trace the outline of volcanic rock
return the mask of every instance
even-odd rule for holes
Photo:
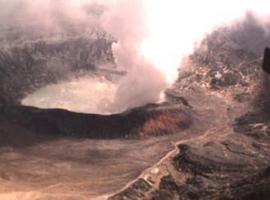
[[[179,75],[178,81],[173,88],[166,92],[169,100],[175,102],[177,98],[187,99],[189,104],[197,115],[209,116],[206,131],[186,140],[178,141],[175,149],[150,169],[143,172],[140,177],[149,183],[152,187],[150,191],[145,192],[143,197],[136,197],[135,199],[173,200],[204,199],[270,199],[270,182],[269,173],[270,161],[269,157],[270,149],[270,132],[269,87],[270,83],[268,75],[262,71],[262,60],[261,56],[269,38],[264,35],[264,31],[252,16],[248,15],[246,21],[235,27],[227,27],[218,29],[208,36],[189,58],[185,71]],[[251,32],[261,38],[255,46],[250,44],[255,41],[249,41]],[[132,185],[121,191],[122,199],[133,199],[125,195],[125,191],[132,189]],[[264,69],[269,58],[266,50],[264,61]],[[193,119],[195,125],[197,120]],[[116,199],[114,195],[111,199]]]
[[[270,49],[267,47],[265,50],[263,64],[263,70],[268,73],[270,73],[270,59],[269,61],[270,57]]]
[[[0,94],[1,92],[0,102],[7,104],[19,104],[23,97],[32,92],[46,85],[58,82],[69,78],[80,72],[82,70],[85,72],[95,70],[99,64],[106,63],[114,63],[111,48],[113,42],[108,36],[104,35],[100,36],[97,38],[91,35],[87,37],[83,35],[80,37],[62,38],[61,40],[52,40],[49,38],[45,38],[42,40],[30,40],[26,43],[9,45],[9,46],[0,50]]]
[[[44,136],[57,137],[90,138],[103,139],[144,137],[171,134],[188,128],[192,122],[190,115],[184,107],[180,105],[172,106],[174,105],[150,105],[145,107],[134,109],[120,114],[106,115],[73,113],[65,110],[57,109],[41,109],[32,107],[20,106],[2,106],[0,110],[0,121],[2,129],[1,136],[4,139],[0,142],[5,145],[5,140],[9,139],[11,144],[12,139],[10,136],[18,138],[22,138],[26,137],[24,134],[16,136],[15,130],[9,128],[16,124],[18,130],[19,129],[27,130],[26,132],[32,133],[32,137],[40,137]]]
[[[168,102],[161,104],[152,104],[128,110],[122,113],[110,115],[84,114],[58,109],[42,109],[18,105],[24,94],[49,83],[64,79],[66,74],[54,67],[61,64],[67,74],[82,70],[93,70],[98,62],[114,62],[111,49],[112,40],[103,37],[93,40],[83,37],[78,38],[74,37],[51,43],[44,39],[40,42],[32,41],[28,44],[13,45],[0,51],[0,136],[1,158],[0,179],[4,184],[0,191],[30,190],[38,186],[36,190],[40,191],[46,185],[47,192],[44,198],[51,199],[53,194],[64,194],[68,191],[90,195],[111,194],[110,200],[131,199],[179,200],[200,199],[270,199],[270,114],[269,75],[262,71],[262,53],[270,38],[250,14],[245,22],[234,27],[219,28],[204,39],[202,43],[188,59],[186,72],[180,74],[178,80],[173,87],[166,91]],[[173,143],[175,148],[170,152],[168,143]],[[23,180],[28,181],[27,188],[23,188]],[[269,60],[267,50],[264,64]],[[95,194],[88,194],[89,190],[95,190]],[[70,197],[60,195],[61,199]],[[94,171],[87,171],[91,166]],[[251,40],[252,35],[257,40]],[[46,170],[40,171],[46,165]],[[18,161],[22,165],[18,168]]]

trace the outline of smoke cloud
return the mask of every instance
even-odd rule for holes
[[[53,30],[65,31],[69,26],[59,22],[59,18],[66,18],[68,22],[82,26],[100,27],[115,38],[117,42],[113,47],[114,54],[118,67],[123,69],[128,72],[127,76],[122,80],[118,88],[116,97],[113,107],[117,107],[125,105],[125,108],[139,106],[147,103],[160,101],[163,91],[168,87],[177,79],[178,73],[182,58],[192,52],[194,48],[203,38],[208,33],[212,31],[216,27],[231,23],[244,17],[247,11],[254,13],[263,25],[265,22],[266,16],[270,15],[270,2],[266,0],[257,1],[253,0],[242,0],[236,1],[232,0],[222,1],[207,0],[201,1],[192,0],[188,1],[170,0],[166,1],[162,0],[100,0],[98,1],[90,0],[0,0],[1,11],[1,23],[15,23],[14,19],[24,19],[29,22],[36,21],[40,27],[49,32]],[[93,13],[93,5],[96,5],[96,9]],[[88,14],[90,9],[92,14]]]
[[[109,11],[101,18],[101,23],[106,31],[112,34],[118,41],[113,47],[113,49],[117,65],[121,68],[128,71],[127,75],[120,83],[116,96],[115,102],[112,108],[118,110],[120,108],[125,109],[138,106],[156,101],[160,99],[160,94],[166,87],[166,81],[164,75],[150,62],[143,55],[141,51],[141,46],[146,36],[147,30],[146,24],[144,18],[146,14],[143,6],[142,1],[134,1],[118,0],[115,4],[111,6]]]

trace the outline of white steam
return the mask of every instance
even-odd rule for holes
[[[116,37],[118,42],[114,50],[114,53],[117,60],[118,66],[129,70],[129,74],[119,87],[116,104],[123,104],[129,107],[141,105],[146,103],[160,100],[162,92],[173,83],[177,79],[179,67],[184,56],[192,53],[196,43],[199,44],[206,34],[210,32],[215,28],[235,21],[245,17],[246,12],[253,12],[262,22],[265,17],[270,15],[270,2],[266,0],[259,1],[251,0],[229,0],[225,1],[207,0],[202,1],[192,0],[187,1],[173,0],[114,0],[109,9],[109,10],[102,19],[103,28]]]
[[[110,8],[101,19],[101,23],[106,31],[110,33],[117,38],[117,42],[113,47],[113,49],[117,65],[122,68],[128,71],[127,75],[120,83],[116,96],[115,102],[112,107],[117,110],[120,108],[125,109],[142,105],[148,103],[154,102],[160,99],[160,94],[166,87],[165,78],[161,71],[152,64],[141,52],[141,46],[146,36],[147,28],[144,20],[145,13],[142,1],[133,1],[119,0],[112,4]]]
[[[222,26],[244,17],[247,11],[252,12],[256,15],[261,16],[270,15],[270,2],[266,0],[259,1],[251,0],[228,0],[224,1],[210,0],[197,1],[193,0],[186,1],[172,0],[165,1],[161,0],[145,0],[145,5],[147,12],[145,19],[148,29],[148,36],[144,41],[142,49],[143,55],[161,71],[166,77],[168,83],[173,83],[177,77],[177,68],[180,66],[183,56],[190,54],[194,50],[194,45],[199,44],[202,39],[215,28]]]
[[[32,18],[37,15],[42,19],[47,27],[62,28],[53,19],[58,15],[64,16],[74,22],[85,25],[89,24],[102,27],[107,32],[111,34],[116,38],[117,42],[113,47],[115,57],[119,68],[124,68],[129,74],[122,80],[118,89],[114,106],[117,108],[120,104],[123,109],[124,104],[126,108],[143,105],[147,103],[160,101],[161,93],[175,81],[178,75],[178,69],[184,56],[192,53],[195,45],[199,43],[203,37],[217,27],[234,21],[243,18],[247,11],[254,13],[263,22],[270,13],[270,0],[228,0],[224,1],[210,0],[205,0],[201,1],[195,0],[184,1],[178,0],[83,0],[37,0],[33,1],[29,0],[0,0],[0,3],[12,10],[12,2],[16,5],[22,5]],[[94,3],[104,5],[105,10],[102,16],[97,18],[87,16],[85,7]]]

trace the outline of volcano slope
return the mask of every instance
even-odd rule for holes
[[[118,193],[110,197],[111,200],[130,199],[178,200],[197,199],[270,199],[270,160],[269,155],[270,151],[269,134],[270,127],[269,102],[270,75],[262,71],[262,61],[263,49],[269,40],[260,26],[249,16],[245,24],[236,28],[222,28],[218,29],[207,37],[193,54],[186,61],[186,71],[180,74],[179,79],[172,89],[166,91],[169,100],[175,102],[185,98],[198,118],[204,117],[208,120],[206,131],[199,130],[193,137],[175,142],[175,149],[162,158],[158,163],[144,171],[136,180],[130,183]],[[246,47],[254,41],[250,37],[251,33],[256,36],[256,45],[249,45],[253,48]]]
[[[179,79],[171,89],[166,92],[168,102],[160,105],[148,105],[118,114],[104,116],[96,114],[81,114],[58,109],[42,109],[18,105],[25,92],[32,92],[29,88],[35,81],[24,85],[15,81],[3,81],[1,95],[2,103],[0,109],[1,114],[0,121],[0,199],[81,199],[220,199],[269,199],[269,118],[269,97],[267,90],[269,77],[261,71],[262,51],[249,48],[250,33],[261,39],[261,45],[266,45],[269,40],[264,34],[261,27],[255,23],[251,23],[252,26],[243,26],[241,31],[228,28],[220,29],[207,37],[202,44],[186,62],[186,71],[179,74]],[[13,74],[8,59],[4,59],[7,65],[1,65],[3,73]],[[32,72],[26,67],[23,73],[15,73],[13,79],[17,80],[15,76]],[[59,46],[60,58],[68,58]],[[82,62],[84,57],[76,56],[74,62]],[[50,60],[52,51],[48,51],[46,60]],[[84,70],[89,65],[81,64]],[[43,69],[47,72],[48,63]],[[56,79],[66,78],[58,75]],[[27,51],[31,56],[34,51]],[[46,85],[49,79],[45,78]],[[39,83],[34,87],[40,87]],[[61,43],[57,42],[54,47]],[[247,33],[245,38],[243,33]]]
[[[97,75],[101,72],[99,66],[105,64],[109,68],[102,71],[102,76],[112,77],[114,73],[119,74],[114,65],[111,48],[112,40],[100,32],[89,34],[74,31],[74,27],[70,27],[73,31],[60,39],[53,39],[48,36],[41,36],[37,32],[37,38],[30,34],[25,35],[31,37],[24,39],[17,27],[11,27],[7,35],[17,34],[7,42],[4,34],[0,34],[0,40],[2,48],[0,54],[0,191],[0,199],[24,199],[28,200],[37,199],[85,199],[106,198],[109,194],[116,193],[128,183],[138,177],[141,172],[156,163],[171,150],[173,141],[183,138],[190,137],[192,132],[196,127],[190,128],[196,118],[192,117],[192,111],[187,102],[181,103],[165,103],[160,105],[152,104],[129,110],[123,113],[107,115],[74,113],[66,110],[56,109],[42,109],[20,105],[21,100],[30,93],[48,84],[55,83],[63,80],[68,81],[70,77],[79,76],[85,72]]]

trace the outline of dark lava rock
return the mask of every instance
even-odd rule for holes
[[[98,63],[114,63],[111,49],[112,41],[105,38],[90,39],[85,37],[80,38],[69,38],[65,40],[57,41],[53,42],[45,40],[43,41],[30,41],[22,46],[12,46],[0,50],[0,100],[6,104],[19,104],[21,99],[26,95],[41,87],[51,83],[55,83],[59,81],[67,79],[70,76],[81,70],[90,71],[95,69]]]
[[[58,109],[41,109],[17,105],[24,94],[44,84],[51,83],[63,78],[63,71],[54,68],[60,63],[66,73],[82,69],[93,70],[99,61],[113,61],[111,50],[111,45],[113,41],[100,38],[91,41],[84,37],[76,38],[50,43],[46,40],[7,48],[0,51],[0,113],[0,146],[25,146],[62,137],[104,139],[143,137],[171,134],[190,128],[196,122],[205,122],[204,126],[209,128],[203,133],[198,127],[191,130],[197,133],[192,138],[180,142],[176,153],[162,161],[159,166],[161,174],[154,183],[140,178],[108,199],[153,199],[160,200],[181,199],[185,200],[196,199],[253,199],[270,199],[270,113],[269,76],[261,70],[261,57],[263,50],[270,40],[263,27],[249,14],[244,22],[232,27],[219,28],[204,39],[202,43],[189,58],[190,69],[181,75],[173,88],[167,92],[168,100],[173,103],[157,105],[149,105],[127,111],[123,113],[105,116],[93,114],[81,114]],[[269,63],[266,58],[264,63]],[[204,120],[207,116],[210,120]]]
[[[164,185],[173,185],[173,189],[169,187],[165,190],[169,191],[177,191],[180,199],[261,199],[265,199],[269,198],[270,180],[268,175],[270,160],[268,156],[270,152],[269,148],[267,151],[258,149],[252,145],[252,139],[246,138],[242,136],[234,135],[224,141],[216,142],[211,142],[195,145],[179,145],[180,152],[179,155],[174,158],[174,165],[178,172],[186,176],[188,175],[188,179],[176,187],[177,179],[173,178],[174,182],[173,181],[169,184],[164,180],[161,180],[161,182],[159,190],[164,190]]]
[[[170,134],[183,130],[189,127],[192,122],[190,116],[185,107],[181,106],[166,105],[146,106],[147,107],[137,108],[120,114],[106,115],[73,113],[65,110],[57,109],[40,109],[32,107],[20,106],[6,106],[0,107],[0,127],[2,127],[1,138],[9,138],[9,141],[12,145],[12,140],[9,136],[14,136],[14,140],[19,138],[23,139],[25,136],[23,131],[32,133],[32,137],[39,136],[64,137],[105,139],[139,137],[145,137]],[[17,130],[10,129],[16,124]],[[3,146],[5,144],[4,139],[0,141]],[[20,132],[21,133],[16,135],[16,132]],[[21,145],[26,145],[22,143]]]
[[[265,50],[263,64],[263,70],[268,73],[270,73],[270,48],[267,47]]]
[[[160,187],[159,191],[156,191],[152,193],[152,199],[155,200],[174,200],[179,199],[178,192],[179,194],[179,188],[172,176],[164,176],[166,177],[162,177],[160,182],[159,189]]]
[[[144,180],[143,179],[139,179],[136,181],[129,187],[127,189],[120,193],[109,198],[109,200],[119,200],[126,199],[135,200],[140,198],[144,198],[145,196],[144,194],[146,193],[152,188],[150,184]]]
[[[234,130],[239,133],[246,135],[255,139],[258,141],[263,142],[270,142],[270,102],[267,96],[263,95],[262,98],[265,98],[262,100],[258,99],[258,102],[254,104],[256,106],[254,110],[249,112],[242,116],[236,119],[234,125]]]
[[[253,200],[270,199],[270,180],[269,176],[270,158],[270,97],[269,93],[270,83],[270,76],[263,72],[261,67],[263,50],[269,43],[269,36],[265,35],[264,29],[255,19],[252,15],[248,14],[244,21],[232,27],[219,28],[205,38],[202,43],[189,58],[186,71],[181,74],[175,86],[167,92],[169,100],[173,102],[181,101],[181,97],[188,102],[197,113],[204,108],[212,108],[217,113],[212,113],[212,121],[214,128],[209,125],[207,132],[198,137],[179,142],[178,149],[173,156],[162,160],[162,163],[157,166],[163,175],[157,179],[159,184],[154,184],[152,190],[145,194],[146,198],[134,198],[138,199],[151,199],[166,200],[172,199],[189,200],[230,199]],[[216,102],[212,99],[208,99],[208,104],[204,101],[212,95],[216,95]],[[144,176],[156,177],[150,173]],[[198,95],[198,91],[206,96]],[[222,106],[228,109],[218,109]],[[265,64],[269,58],[267,57],[264,62]],[[203,113],[207,116],[207,110]],[[222,105],[220,99],[224,100]]]
[[[181,67],[186,69],[186,71],[180,73],[177,86],[178,90],[192,87],[196,83],[209,89],[214,90],[233,90],[236,88],[240,88],[247,91],[252,87],[254,83],[261,81],[262,56],[265,48],[269,43],[270,39],[268,35],[266,35],[264,29],[256,19],[252,15],[248,14],[245,20],[233,26],[222,27],[218,28],[206,37],[202,42],[195,50],[193,54],[189,56],[188,61]]]

